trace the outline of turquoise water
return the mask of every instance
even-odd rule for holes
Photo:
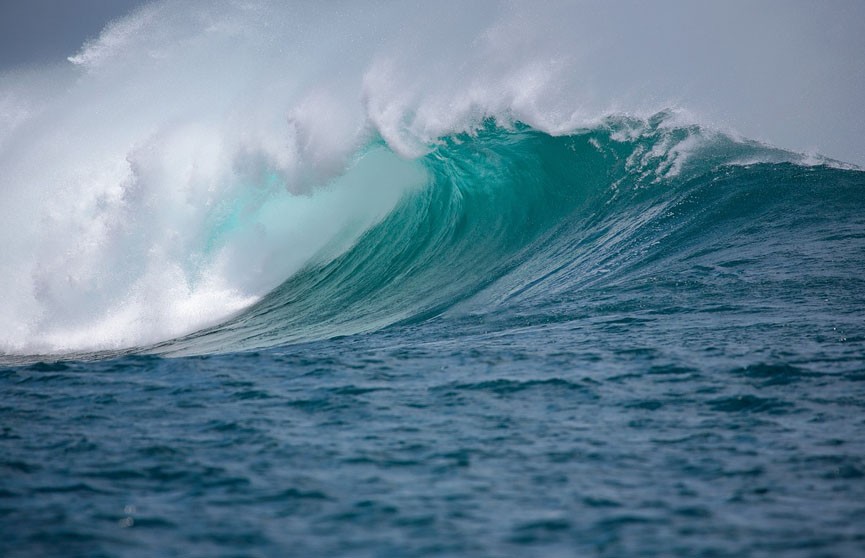
[[[440,138],[429,152],[406,161],[377,139],[364,146],[343,181],[368,164],[397,176],[422,177],[383,218],[337,247],[330,246],[252,306],[206,329],[173,340],[116,351],[45,356],[4,354],[0,371],[0,555],[17,556],[859,556],[865,549],[865,274],[865,173],[830,160],[815,160],[692,126],[673,126],[665,113],[643,122],[620,116],[563,137],[489,120],[473,132]],[[222,207],[211,215],[208,248],[244,223],[244,211]]]

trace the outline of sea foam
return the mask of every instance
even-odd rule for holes
[[[174,337],[223,320],[260,299],[305,265],[343,250],[428,179],[416,161],[452,135],[475,130],[491,119],[504,128],[520,123],[556,136],[602,126],[610,114],[627,114],[644,121],[668,106],[693,105],[688,121],[748,127],[754,106],[736,113],[733,92],[750,69],[765,60],[757,46],[766,40],[750,23],[734,39],[721,37],[716,48],[700,42],[691,61],[681,58],[687,46],[674,44],[705,27],[667,34],[670,13],[696,9],[677,2],[658,10],[637,4],[603,7],[588,3],[551,3],[542,7],[505,3],[423,6],[334,4],[326,6],[225,1],[202,4],[154,2],[113,23],[64,62],[0,74],[0,242],[3,246],[0,285],[6,301],[0,309],[0,350],[7,352],[50,352],[138,346]],[[640,157],[664,162],[664,177],[678,174],[699,140],[671,138]],[[724,88],[707,88],[717,68],[703,67],[727,45],[743,47],[724,53],[724,65],[739,65]],[[732,8],[704,8],[723,29],[733,29]],[[817,47],[819,36],[799,48],[781,36],[771,43],[789,54]],[[771,15],[772,24],[805,20],[801,6]],[[776,143],[796,148],[798,135],[780,130]],[[767,78],[751,84],[767,95],[779,86]],[[769,19],[770,12],[761,8],[752,17]],[[700,109],[715,105],[726,107],[717,114]],[[381,137],[386,146],[367,151]]]

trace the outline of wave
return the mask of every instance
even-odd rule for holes
[[[719,231],[769,212],[791,219],[806,212],[823,212],[830,221],[835,215],[814,206],[841,195],[848,210],[856,204],[855,189],[865,186],[865,174],[849,165],[804,156],[693,126],[680,126],[675,112],[662,112],[649,119],[610,116],[597,127],[557,137],[520,123],[499,123],[489,118],[471,131],[441,138],[425,155],[411,160],[400,157],[380,137],[360,149],[347,170],[324,187],[305,194],[289,194],[274,178],[263,174],[255,187],[242,189],[239,196],[210,208],[198,231],[202,253],[190,253],[188,277],[196,277],[194,255],[235,251],[232,261],[245,260],[236,273],[247,271],[258,281],[261,268],[280,269],[286,280],[215,325],[156,344],[140,344],[132,350],[177,355],[249,350],[375,331],[394,324],[411,324],[448,313],[490,314],[531,301],[532,306],[550,309],[562,292],[575,292],[597,284],[618,285],[656,270],[661,260],[668,273],[702,251],[725,254],[733,240],[719,241]],[[769,248],[770,236],[750,232],[745,245],[758,255]],[[779,219],[772,225],[795,238],[805,232]],[[273,237],[302,239],[302,245],[273,245]],[[158,299],[175,305],[174,293],[161,293]],[[724,266],[717,258],[702,266]]]
[[[364,233],[351,247],[335,256],[328,250],[254,305],[223,324],[150,348],[157,353],[188,354],[256,349],[373,331],[395,324],[408,325],[438,316],[471,313],[484,316],[527,303],[534,308],[554,309],[559,293],[580,291],[597,284],[620,284],[655,269],[661,260],[670,270],[718,241],[718,231],[767,212],[797,213],[834,195],[848,196],[865,183],[862,171],[824,161],[815,166],[803,156],[691,127],[668,127],[672,114],[662,113],[647,121],[630,118],[609,118],[597,128],[565,136],[552,136],[518,123],[505,128],[489,120],[474,132],[445,137],[430,153],[417,160],[427,177],[423,187],[407,192],[392,213]],[[825,181],[829,183],[819,194],[786,191]],[[747,240],[757,252],[769,239],[755,234]]]
[[[672,230],[715,229],[707,216],[723,203],[707,193],[733,173],[746,183],[759,175],[771,183],[806,180],[797,174],[809,168],[845,183],[858,180],[858,168],[815,155],[800,155],[715,129],[682,108],[659,110],[667,101],[635,102],[629,94],[601,101],[573,78],[592,74],[576,56],[564,56],[562,46],[574,30],[558,21],[562,10],[588,26],[565,5],[531,14],[519,7],[500,3],[441,15],[434,10],[331,8],[226,2],[216,8],[161,1],[113,24],[69,59],[72,64],[3,74],[0,89],[0,212],[3,218],[0,287],[9,302],[0,308],[0,351],[8,355],[125,350],[179,354],[244,350],[359,333],[461,311],[489,313],[537,293],[569,291],[637,266]],[[795,213],[805,211],[785,195],[761,201]],[[707,195],[705,205],[687,202]]]

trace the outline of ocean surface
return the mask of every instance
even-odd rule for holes
[[[419,181],[388,214],[343,249],[302,268],[257,303],[212,327],[173,340],[129,349],[42,356],[6,353],[0,373],[0,555],[9,556],[859,556],[865,549],[865,175],[855,167],[819,161],[702,129],[669,125],[670,113],[648,119],[610,118],[595,128],[561,136],[488,121],[475,131],[442,138],[428,154],[406,161],[377,139],[362,149],[345,177],[382,164]],[[243,221],[224,211],[220,232]]]
[[[300,557],[355,558],[594,557],[865,557],[865,119],[865,9],[857,2],[677,2],[325,2],[160,0],[111,22],[66,59],[0,71],[0,558]]]

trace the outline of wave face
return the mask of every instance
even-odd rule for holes
[[[828,282],[850,282],[841,289],[850,308],[865,307],[857,271],[865,262],[864,173],[852,166],[787,152],[692,125],[682,126],[676,113],[661,112],[648,119],[609,117],[593,128],[557,137],[520,123],[502,125],[489,118],[473,131],[443,137],[424,155],[406,160],[379,138],[357,151],[345,172],[331,179],[327,187],[304,193],[286,192],[276,176],[264,174],[228,202],[214,205],[199,217],[199,251],[191,252],[184,277],[202,277],[195,260],[216,253],[243,260],[249,283],[261,282],[260,270],[275,267],[288,279],[219,324],[162,343],[137,345],[133,350],[178,355],[245,351],[374,331],[395,324],[412,324],[437,316],[475,315],[494,322],[499,315],[537,315],[540,321],[587,318],[600,290],[615,289],[625,304],[658,305],[660,291],[680,301],[668,309],[666,300],[651,312],[753,311],[747,289],[756,288],[771,299],[796,301],[778,312],[803,312],[801,303],[821,295],[810,285],[829,272]],[[186,293],[160,292],[157,300],[169,306]],[[273,240],[302,240],[302,246],[272,244]]]
[[[352,246],[334,257],[328,249],[252,307],[220,325],[156,347],[157,353],[182,354],[256,349],[372,331],[397,323],[409,324],[442,314],[455,315],[467,312],[486,316],[535,308],[553,309],[553,318],[576,293],[632,284],[645,290],[692,284],[678,297],[693,296],[693,310],[739,299],[746,285],[724,269],[742,265],[751,273],[794,274],[805,284],[807,268],[795,252],[812,252],[825,230],[840,220],[849,231],[835,231],[823,255],[815,254],[813,273],[822,273],[825,258],[842,248],[857,258],[843,264],[851,276],[863,260],[855,248],[863,233],[861,189],[865,181],[861,171],[827,166],[804,166],[800,156],[692,127],[671,126],[672,114],[661,113],[648,120],[610,118],[593,130],[557,137],[518,124],[504,129],[491,121],[473,132],[446,137],[428,154],[412,162],[423,184],[408,191],[389,215],[362,234]],[[385,167],[397,159],[378,141],[358,156],[357,170],[370,158],[381,157],[375,176],[391,174]],[[778,240],[777,231],[788,231],[789,239]],[[801,224],[803,213],[809,215],[808,227]],[[587,308],[595,302],[590,299],[580,301]]]

